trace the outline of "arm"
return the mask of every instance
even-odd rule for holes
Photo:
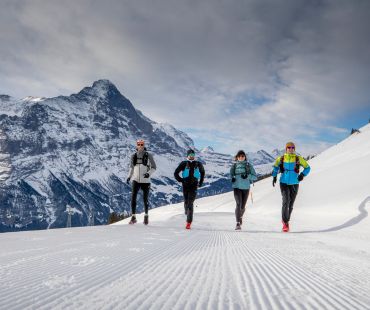
[[[148,156],[148,158],[150,162],[150,168],[149,175],[151,176],[155,171],[157,167],[156,168],[156,163],[155,163],[153,155],[149,153]]]
[[[305,159],[303,157],[299,156],[299,160],[300,164],[304,169],[302,173],[305,176],[307,176],[310,172],[311,169],[309,165]]]
[[[131,179],[132,175],[133,175],[134,167],[133,161],[134,157],[134,155],[132,155],[130,161],[130,166],[129,170],[128,179]]]
[[[279,169],[281,157],[280,155],[276,160],[273,166],[272,176],[275,177],[276,177],[279,172]]]
[[[250,182],[252,183],[257,180],[257,175],[255,170],[252,164],[250,164],[250,173],[248,177]]]
[[[174,173],[174,175],[175,179],[179,182],[182,182],[183,180],[179,175],[180,172],[184,170],[186,164],[183,160],[183,163],[182,161],[176,169]]]
[[[201,176],[199,183],[199,186],[202,186],[204,180],[205,174],[205,170],[203,164],[199,162],[199,169]]]
[[[235,164],[232,164],[231,168],[230,169],[230,175],[231,177],[235,177],[235,166],[234,168]]]

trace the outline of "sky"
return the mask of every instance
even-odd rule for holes
[[[304,154],[317,153],[345,138],[352,127],[358,128],[369,122],[370,112],[370,1],[364,0],[343,1],[297,0],[188,0],[176,1],[170,0],[100,1],[92,0],[38,1],[0,0],[0,93],[19,98],[30,96],[50,97],[75,93],[99,79],[109,79],[144,114],[155,121],[169,123],[189,134],[199,148],[209,145],[219,152],[233,153],[240,149],[249,151],[282,149],[287,141],[295,141],[298,151]]]

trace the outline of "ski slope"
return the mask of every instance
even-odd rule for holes
[[[281,199],[278,187],[272,187],[270,178],[257,183],[253,188],[253,202],[249,200],[241,232],[234,231],[235,223],[233,194],[229,193],[197,200],[192,231],[184,230],[185,217],[182,204],[170,205],[150,211],[150,226],[143,226],[141,214],[136,225],[128,225],[126,220],[109,226],[105,226],[0,234],[0,309],[370,309],[370,221],[368,216],[370,201],[370,125],[361,128],[361,133],[353,135],[310,161],[311,173],[301,184],[292,217],[290,233],[281,233],[280,212]]]

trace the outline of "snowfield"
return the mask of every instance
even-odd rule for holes
[[[292,217],[290,233],[282,233],[280,220],[281,202],[279,187],[272,188],[270,177],[253,186],[253,201],[249,200],[241,232],[234,231],[235,223],[233,193],[197,199],[192,230],[185,230],[185,217],[182,203],[150,210],[150,226],[142,225],[143,216],[139,215],[138,224],[130,226],[127,220],[108,226],[7,233],[0,234],[0,309],[370,309],[370,221],[368,216],[370,201],[370,125],[361,128],[361,133],[353,135],[310,161],[311,173],[301,184]]]

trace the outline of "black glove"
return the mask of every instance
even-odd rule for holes
[[[274,187],[277,181],[277,177],[275,177],[277,176],[273,177],[273,182],[272,183],[273,187]]]
[[[129,177],[126,179],[126,183],[129,184],[130,182],[130,178]]]
[[[235,176],[234,178],[233,176],[231,180],[233,184],[236,180]]]
[[[198,186],[198,187],[202,187],[203,183],[199,183]]]
[[[298,181],[301,182],[304,178],[304,177],[303,173],[300,173],[298,177]]]
[[[241,177],[242,179],[246,179],[248,176],[248,174],[242,174]]]
[[[149,176],[149,173],[145,173],[144,176],[144,178],[149,178],[150,174]]]

